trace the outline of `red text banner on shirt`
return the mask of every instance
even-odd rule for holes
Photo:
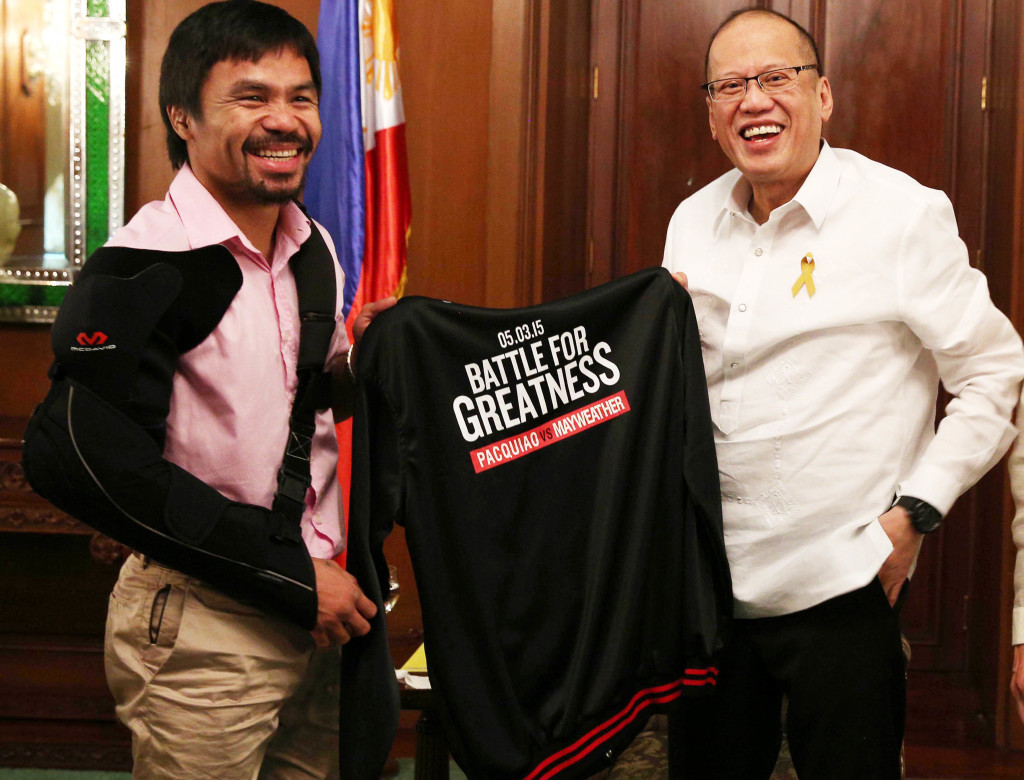
[[[538,450],[594,427],[631,410],[624,390],[613,395],[589,404],[535,428],[472,451],[470,455],[475,471],[479,473],[518,459]]]

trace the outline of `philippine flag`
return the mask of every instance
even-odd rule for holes
[[[320,108],[323,131],[321,143],[309,169],[304,198],[309,213],[326,228],[334,240],[345,276],[344,308],[350,339],[352,323],[365,303],[403,293],[411,212],[402,92],[398,69],[399,51],[393,0],[321,0],[318,35],[323,81]],[[348,422],[338,425],[339,455],[339,478],[342,483],[346,515],[351,471],[351,426]]]
[[[366,197],[361,87],[362,83],[361,46],[359,20],[361,0],[322,0],[320,7],[318,37],[323,85],[320,101],[320,113],[323,130],[320,144],[309,168],[304,194],[304,202],[311,215],[327,229],[334,241],[346,281],[344,300],[346,316],[355,296],[364,256]]]
[[[349,323],[364,303],[392,295],[400,296],[404,290],[408,241],[411,221],[411,210],[402,90],[399,75],[399,50],[393,0],[360,0],[361,50],[364,68],[361,92],[365,157],[366,212],[365,253],[357,288],[348,318]]]
[[[407,247],[411,216],[404,115],[398,67],[399,50],[394,17],[394,0],[321,0],[318,41],[324,83],[320,106],[323,131],[321,143],[309,169],[304,200],[312,216],[327,228],[334,239],[345,275],[345,313],[349,328],[364,303],[402,293],[405,278]]]

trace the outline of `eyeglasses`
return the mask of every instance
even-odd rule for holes
[[[741,99],[746,93],[750,81],[755,80],[763,92],[770,95],[791,89],[796,86],[800,71],[819,68],[815,63],[806,65],[786,67],[765,72],[752,77],[737,77],[715,80],[701,85],[701,89],[706,89],[714,102],[727,102]]]

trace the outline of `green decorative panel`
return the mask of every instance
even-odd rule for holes
[[[29,285],[11,284],[4,284],[0,286],[0,306],[19,305],[25,305],[31,303],[30,299],[35,288]]]
[[[20,305],[51,306],[58,306],[63,300],[68,288],[64,285],[36,285],[9,283],[0,283],[0,307]]]
[[[112,232],[124,223],[124,131],[127,12],[125,0],[58,0],[68,4],[67,73],[54,83],[62,83],[67,107],[66,150],[64,183],[66,214],[65,263],[54,253],[40,257],[38,264],[30,258],[0,268],[0,322],[51,323],[75,275],[87,256],[105,243]]]
[[[108,41],[88,41],[86,48],[86,181],[85,193],[86,207],[86,253],[90,254],[105,243],[109,235],[109,190],[108,186],[110,103],[110,49]]]

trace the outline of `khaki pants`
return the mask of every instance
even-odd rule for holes
[[[188,576],[133,555],[125,562],[110,599],[106,631],[105,663],[108,683],[117,705],[117,716],[131,730],[134,762],[133,778],[202,778],[236,780],[337,777],[339,650],[315,651],[310,633],[239,602]]]

